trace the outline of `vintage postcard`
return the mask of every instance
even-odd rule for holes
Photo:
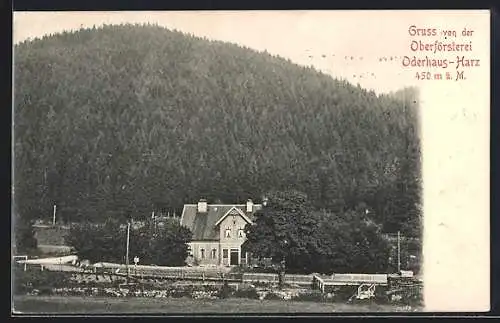
[[[490,11],[387,11],[257,11],[15,12],[13,18],[13,64],[12,313],[17,315],[70,314],[165,314],[169,315],[222,314],[282,314],[400,312],[485,312],[490,310],[489,206]]]

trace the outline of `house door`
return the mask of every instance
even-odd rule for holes
[[[238,249],[231,249],[230,256],[230,265],[239,265],[239,253]]]

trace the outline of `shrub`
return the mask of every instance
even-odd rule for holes
[[[311,301],[316,302],[323,301],[326,299],[325,298],[321,292],[302,292],[304,293],[300,293],[296,296],[294,296],[293,295],[292,300],[301,301]]]
[[[418,306],[423,304],[423,295],[421,290],[417,289],[411,289],[410,287],[410,289],[404,292],[397,294],[396,294],[391,297],[391,302],[401,304],[413,306]]]
[[[259,299],[259,294],[258,294],[256,289],[254,288],[245,288],[243,289],[239,289],[233,293],[233,297],[240,298],[255,299]]]
[[[39,295],[53,295],[53,292],[51,287],[44,286],[44,287],[39,288],[38,296]]]
[[[231,295],[232,291],[230,287],[226,281],[223,285],[219,292],[219,297],[222,299],[228,298]]]
[[[335,299],[341,301],[345,301],[347,300],[355,294],[357,290],[357,287],[355,286],[343,286],[336,288],[332,291],[335,293]]]
[[[183,290],[172,289],[169,293],[169,296],[175,298],[189,297],[193,294],[192,293],[191,291]]]
[[[375,302],[381,304],[385,304],[389,302],[389,298],[387,294],[387,287],[383,286],[377,286],[375,290]]]
[[[283,297],[273,292],[269,292],[269,294],[268,292],[264,298],[266,300],[283,300]]]
[[[39,270],[33,269],[25,271],[18,269],[13,272],[14,286],[14,293],[25,293],[35,288],[39,289],[42,288],[51,288],[66,287],[70,282],[72,276],[70,273],[62,272],[41,271]]]
[[[192,296],[193,299],[217,299],[218,297],[218,291],[213,291],[213,290],[211,291],[194,291],[191,296]]]

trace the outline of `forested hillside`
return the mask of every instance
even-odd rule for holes
[[[233,203],[252,198],[256,201],[269,190],[293,189],[305,192],[315,207],[338,212],[366,203],[375,221],[384,225],[384,230],[392,232],[401,229],[408,234],[417,234],[420,215],[420,154],[416,92],[412,89],[381,96],[319,72],[312,68],[295,65],[288,60],[231,44],[207,40],[154,26],[121,25],[90,29],[49,36],[15,45],[15,103],[15,177],[16,211],[23,218],[51,217],[53,204],[57,203],[58,212],[64,219],[74,221],[81,219],[103,220],[108,215],[139,218],[150,215],[153,208],[165,206],[180,209],[184,203],[194,203],[201,197]]]

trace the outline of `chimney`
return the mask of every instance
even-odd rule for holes
[[[267,197],[263,197],[262,201],[262,205],[265,206],[266,206],[268,202],[268,198]]]
[[[253,211],[253,203],[251,199],[248,199],[246,203],[246,212],[248,213],[252,213]]]
[[[208,207],[207,202],[205,199],[200,199],[198,203],[198,212],[201,213],[206,213],[208,211]]]

